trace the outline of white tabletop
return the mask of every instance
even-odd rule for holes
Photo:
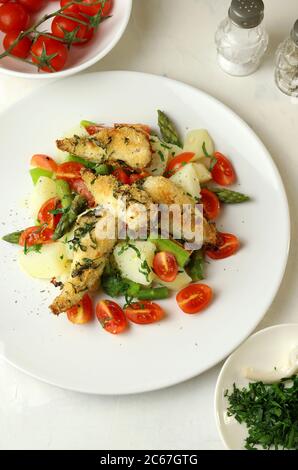
[[[242,78],[235,78],[225,75],[216,64],[213,38],[217,25],[227,12],[229,0],[135,0],[131,21],[122,40],[108,56],[90,70],[133,70],[165,75],[193,85],[213,95],[229,106],[248,122],[261,138],[271,153],[282,175],[288,195],[292,218],[292,237],[297,239],[298,187],[298,103],[279,92],[273,81],[274,53],[278,44],[288,33],[298,15],[297,0],[264,0],[266,9],[266,23],[270,38],[270,46],[261,69],[251,76]],[[215,384],[221,365],[186,383],[161,391],[132,396],[109,397],[84,395],[62,390],[39,382],[23,374],[0,360],[0,449],[219,449],[223,448],[216,429],[213,412],[213,397]],[[279,323],[297,322],[298,291],[297,286],[297,249],[293,241],[285,277],[274,302],[259,328]],[[0,76],[0,111],[45,83],[11,78]]]

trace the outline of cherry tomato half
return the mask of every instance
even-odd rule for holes
[[[59,165],[58,165],[57,169],[57,173],[56,175],[57,179],[63,179],[67,181],[77,179],[81,179],[81,170],[86,167],[80,163],[76,162],[66,162]]]
[[[58,167],[57,163],[50,157],[46,155],[40,154],[34,154],[31,159],[30,164],[32,167],[39,168],[53,172],[56,172]]]
[[[34,63],[38,64],[39,68],[44,71],[49,73],[56,72],[62,70],[67,60],[68,54],[67,48],[62,42],[58,41],[53,38],[46,37],[41,35],[34,43],[31,49],[32,59]]]
[[[96,308],[96,315],[103,328],[110,333],[114,334],[118,334],[123,332],[127,327],[127,321],[123,311],[120,306],[116,303],[112,301],[108,300],[102,300],[97,303]]]
[[[240,243],[238,238],[234,234],[224,233],[218,232],[217,237],[217,246],[213,248],[213,247],[206,250],[206,254],[211,258],[215,260],[223,259],[228,257],[236,253],[240,247]]]
[[[199,312],[208,306],[212,299],[212,289],[208,285],[202,284],[192,284],[182,289],[176,296],[176,299],[179,306],[184,313],[190,314],[194,314]]]
[[[34,226],[26,229],[21,235],[19,241],[19,245],[24,246],[26,245],[28,247],[35,245],[52,243],[53,230],[50,229],[44,226]]]
[[[89,295],[85,294],[82,299],[80,303],[67,310],[67,316],[69,320],[70,321],[75,324],[85,324],[93,320],[93,306],[92,301]]]
[[[236,179],[236,175],[233,167],[230,161],[222,154],[218,152],[215,152],[214,157],[217,161],[213,168],[211,172],[213,180],[217,183],[224,186],[230,185],[234,183]]]
[[[139,173],[132,173],[129,177],[129,184],[132,184],[139,180],[143,179],[151,175],[146,171],[144,171],[144,170]]]
[[[37,218],[41,225],[42,224],[46,224],[49,229],[55,230],[62,216],[62,214],[53,214],[52,211],[54,211],[60,208],[61,208],[60,200],[58,198],[54,197],[45,202],[41,207],[39,211],[38,216]]]
[[[12,31],[16,31],[16,30],[20,31],[26,29],[29,23],[29,15],[25,8],[22,5],[15,3],[10,2],[5,4],[0,7],[0,30],[6,33]]]
[[[203,205],[204,214],[207,219],[212,220],[216,219],[218,217],[220,210],[220,203],[218,198],[215,193],[212,192],[207,189],[203,188],[202,190],[201,188],[201,201],[200,201]]]
[[[156,275],[162,280],[166,282],[171,282],[175,280],[177,276],[178,272],[178,264],[176,259],[174,255],[170,252],[162,251],[155,254],[153,261],[153,269]]]
[[[119,167],[120,168],[116,168],[112,173],[113,176],[119,181],[123,184],[130,184],[130,177],[123,169]]]
[[[78,179],[74,179],[69,181],[69,183],[71,187],[71,189],[86,199],[89,207],[94,207],[95,205],[95,200],[92,194],[88,189],[84,181],[80,178]]]
[[[88,15],[93,16],[95,15],[102,9],[102,16],[108,16],[112,9],[113,5],[113,0],[106,0],[104,4],[103,9],[102,6],[103,1],[101,4],[98,0],[84,0],[79,6],[80,11]]]
[[[124,309],[124,311],[128,319],[134,323],[141,324],[149,324],[160,321],[164,317],[165,313],[163,309],[157,304],[150,301],[144,301],[146,300],[132,303]]]
[[[195,155],[195,153],[191,152],[185,152],[178,155],[171,160],[168,165],[165,173],[167,177],[171,176],[181,169],[183,166],[191,161]]]
[[[29,54],[32,43],[32,41],[28,38],[30,37],[25,37],[19,41],[18,44],[11,49],[9,53],[14,56],[22,58],[26,58]],[[20,33],[20,31],[9,31],[5,36],[3,40],[3,46],[5,50],[8,50],[12,44],[18,37]]]

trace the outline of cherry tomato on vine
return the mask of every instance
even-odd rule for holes
[[[160,321],[164,317],[165,313],[163,309],[157,304],[150,301],[141,301],[137,302],[134,302],[125,308],[124,311],[128,319],[134,323],[141,324],[149,324]]]
[[[72,5],[71,5],[67,8],[63,10],[63,13],[67,14],[71,12],[75,13],[79,13],[80,10],[79,9],[78,5],[74,4]],[[64,7],[71,3],[71,0],[60,0],[60,6],[63,7]]]
[[[34,12],[34,13],[40,10],[44,5],[44,0],[18,0],[18,4],[19,3],[24,6],[25,9],[29,12]]]
[[[113,0],[103,0],[100,4],[98,0],[84,0],[79,6],[79,8],[81,12],[86,14],[92,16],[96,15],[101,9],[102,7],[102,16],[108,16],[112,9],[113,5]],[[104,4],[103,8],[102,4]]]
[[[27,37],[25,37],[19,41],[16,46],[14,46],[12,50],[10,50],[9,54],[22,58],[26,58],[29,54],[32,43],[32,41]],[[20,31],[9,31],[5,36],[3,42],[3,46],[5,50],[8,50],[12,44],[18,37],[20,33]]]
[[[170,252],[162,251],[164,252],[159,252],[154,256],[153,263],[153,269],[156,275],[162,280],[166,282],[171,282],[175,280],[177,276],[178,272],[178,264],[176,259],[174,255]]]
[[[220,210],[220,203],[218,198],[215,193],[212,192],[205,188],[201,189],[201,201],[200,201],[203,205],[204,214],[207,219],[212,220],[216,219],[219,214]]]
[[[89,295],[85,294],[80,302],[76,305],[67,310],[67,316],[69,320],[70,321],[75,324],[85,324],[93,320],[93,306],[92,301]]]
[[[20,31],[26,29],[29,23],[30,18],[28,13],[22,5],[15,3],[8,2],[0,7],[0,30],[6,33],[12,31],[16,31],[16,30]]]
[[[226,258],[236,253],[240,247],[240,243],[238,238],[234,234],[224,233],[218,232],[217,237],[218,242],[216,247],[206,250],[206,254],[212,259],[217,260]]]
[[[42,154],[36,154],[31,157],[30,165],[33,167],[39,168],[53,172],[56,172],[58,167],[57,163],[50,157],[46,155]]]
[[[68,56],[68,52],[66,47],[63,43],[58,41],[53,38],[46,37],[41,35],[36,41],[31,48],[32,60],[35,63],[40,67],[40,69],[46,72],[56,72],[62,70],[66,62]]]
[[[53,214],[52,211],[54,211],[60,208],[61,208],[61,206],[59,198],[55,197],[46,201],[41,207],[38,213],[38,214],[37,218],[40,224],[45,224],[49,228],[53,230],[56,228],[61,218],[62,214]]]
[[[174,174],[182,168],[185,164],[190,162],[196,154],[192,152],[185,152],[178,155],[171,160],[168,165],[166,169],[166,176],[170,176]]]
[[[199,312],[208,306],[212,299],[212,289],[208,285],[202,284],[192,284],[182,289],[176,296],[176,299],[179,306],[184,313],[190,314],[194,314]]]
[[[213,180],[217,183],[224,186],[230,185],[234,183],[236,179],[235,171],[230,161],[224,155],[219,152],[215,152],[214,157],[217,161],[213,168],[211,172]]]
[[[123,332],[127,327],[127,321],[123,311],[119,305],[116,302],[108,300],[102,300],[97,303],[96,308],[96,315],[103,328],[108,332],[114,334],[118,334]]]
[[[43,226],[34,226],[26,229],[21,235],[19,241],[19,245],[28,247],[39,244],[45,244],[52,243],[53,230]]]
[[[51,30],[53,34],[57,37],[63,38],[66,42],[75,46],[80,45],[90,39],[90,30],[91,32],[91,38],[93,33],[90,29],[89,32],[87,26],[76,21],[76,20],[80,20],[87,21],[84,17],[77,13],[71,12],[67,12],[67,15],[72,17],[73,19],[68,18],[58,15],[53,19],[51,26]],[[80,42],[76,42],[77,39]]]

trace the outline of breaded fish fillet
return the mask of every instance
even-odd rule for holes
[[[160,176],[151,176],[146,178],[143,185],[143,189],[148,193],[153,202],[160,204],[177,204],[182,205],[184,204],[195,205],[195,202],[193,198],[185,193],[183,189],[177,185],[167,178]],[[205,244],[210,244],[215,245],[217,240],[217,231],[215,225],[209,222],[204,218],[203,223],[203,235]]]
[[[150,163],[152,154],[148,134],[140,128],[136,128],[132,126],[122,126],[118,128],[104,128],[90,137],[86,137],[74,136],[70,138],[65,138],[61,140],[57,140],[57,146],[60,150],[65,151],[77,156],[85,158],[87,160],[100,163],[106,161],[111,162],[118,161],[122,161],[132,168],[137,169],[141,169],[146,167]]]

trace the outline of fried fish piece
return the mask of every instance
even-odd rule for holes
[[[182,205],[186,204],[195,206],[195,201],[192,197],[185,193],[183,189],[167,178],[160,176],[151,176],[144,179],[143,188],[149,195],[154,202],[160,204],[169,204],[167,205],[175,204]],[[216,245],[217,239],[217,231],[215,225],[209,222],[204,217],[203,222],[203,232],[204,244]]]
[[[101,163],[106,161],[109,162],[122,161],[132,168],[137,169],[141,169],[150,164],[152,153],[150,144],[148,134],[140,128],[132,126],[124,126],[126,125],[115,128],[104,128],[95,134],[89,137],[74,136],[70,138],[65,138],[56,142],[57,146],[60,150],[65,151],[77,156],[82,157],[89,161]]]

